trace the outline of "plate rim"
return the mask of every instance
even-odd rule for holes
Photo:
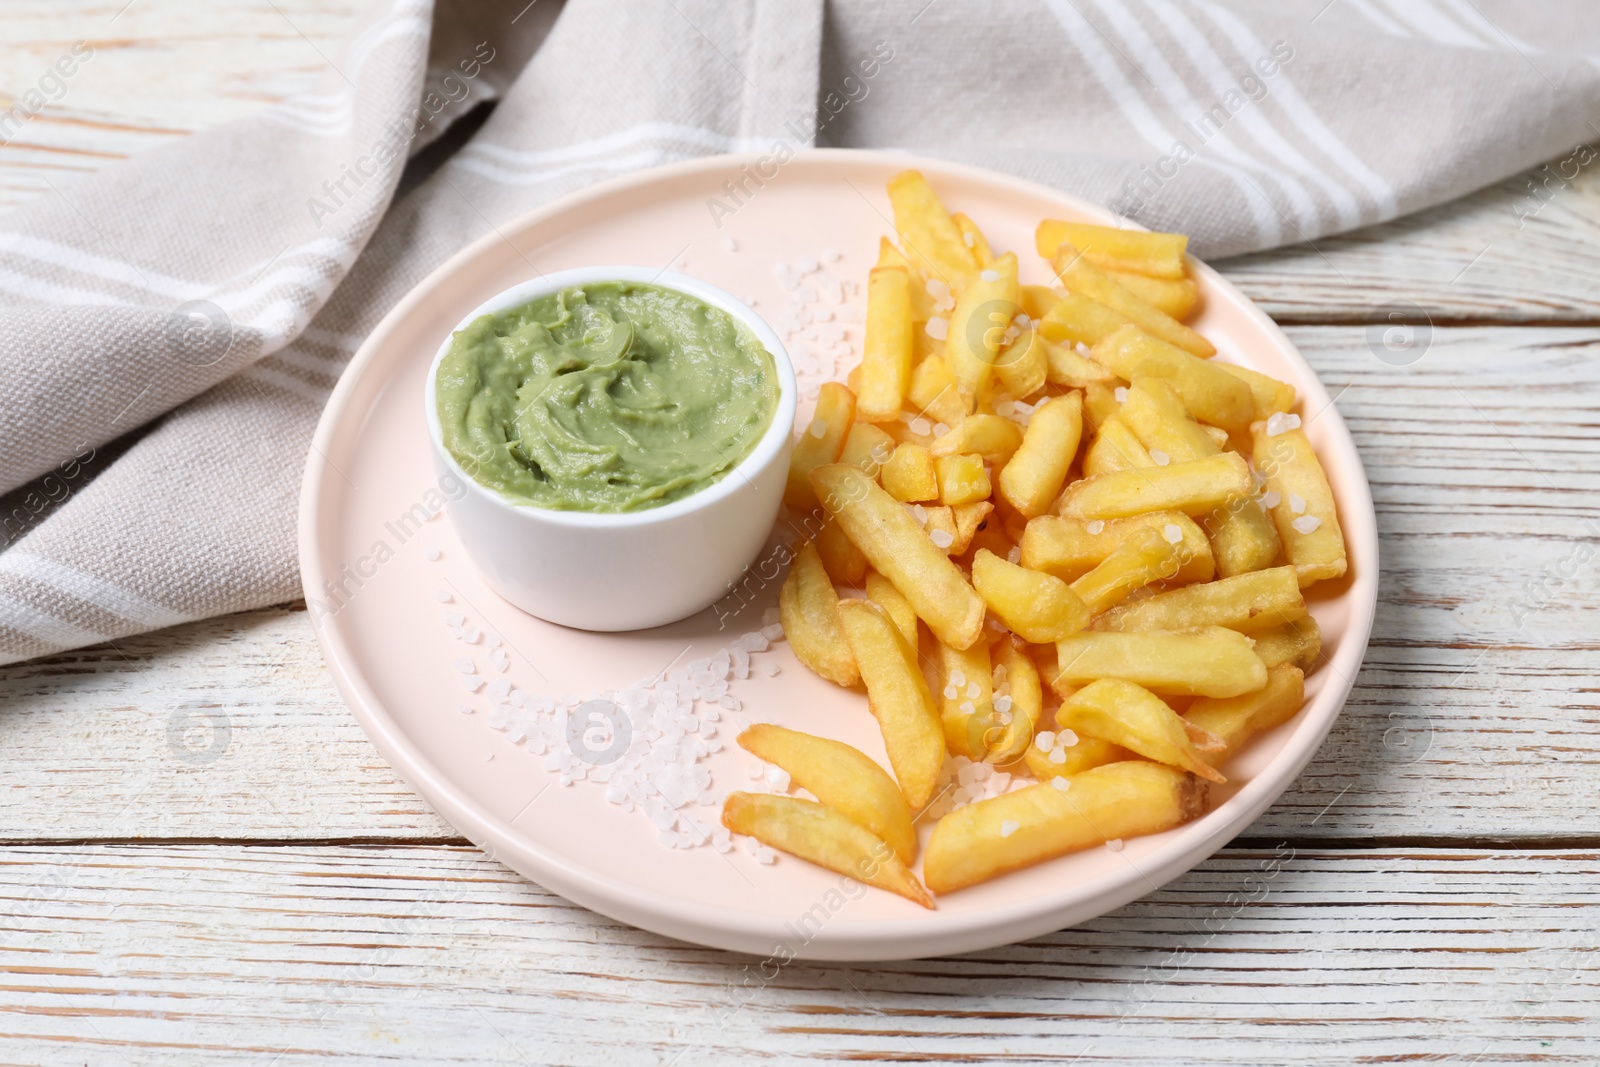
[[[1232,298],[1249,320],[1303,370],[1316,389],[1301,392],[1319,401],[1342,467],[1353,470],[1354,514],[1341,517],[1347,536],[1361,541],[1371,574],[1357,574],[1340,597],[1349,598],[1350,616],[1332,671],[1282,750],[1233,795],[1140,861],[1144,869],[1132,865],[1036,897],[954,915],[936,913],[890,923],[836,919],[789,958],[848,961],[911,959],[978,950],[1020,941],[1094,918],[1156,890],[1210,857],[1264,812],[1292,784],[1321,746],[1352,690],[1373,629],[1380,564],[1378,536],[1369,480],[1348,429],[1318,375],[1287,335],[1250,298],[1207,264],[1193,261],[1210,288]],[[779,919],[755,912],[737,912],[652,893],[647,888],[583,869],[544,848],[458,791],[389,714],[365,680],[338,620],[311,619],[327,668],[356,720],[384,758],[442,817],[485,853],[541,886],[585,908],[653,932],[721,949],[762,954],[753,944],[788,945]],[[764,152],[717,154],[637,171],[572,192],[504,223],[458,250],[413,285],[364,338],[325,404],[308,450],[298,503],[297,544],[303,595],[315,599],[328,573],[316,545],[325,520],[318,507],[330,463],[323,458],[359,384],[385,343],[425,296],[486,249],[510,241],[504,231],[520,232],[590,201],[689,175],[756,164]],[[935,180],[947,175],[1052,200],[1084,216],[1131,228],[1143,228],[1106,208],[1049,186],[979,167],[901,152],[826,148],[798,150],[784,167],[833,165],[921,169]]]

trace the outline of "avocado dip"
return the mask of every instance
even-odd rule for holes
[[[644,510],[691,495],[721,479],[753,450],[772,420],[780,393],[774,359],[745,325],[726,312],[685,293],[645,283],[613,281],[568,288],[509,309],[485,314],[454,334],[436,377],[437,409],[445,448],[475,480],[515,503],[550,509],[614,513]]]

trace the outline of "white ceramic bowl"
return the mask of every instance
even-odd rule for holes
[[[467,489],[449,498],[448,511],[465,547],[490,587],[515,606],[550,622],[595,631],[636,630],[667,624],[697,613],[722,596],[760,552],[774,524],[786,479],[796,405],[796,378],[786,350],[776,333],[749,307],[721,289],[686,276],[639,267],[611,266],[560,271],[507,289],[475,308],[451,334],[487,313],[508,309],[567,288],[608,281],[643,282],[682,292],[730,314],[748,328],[773,357],[781,393],[770,425],[745,459],[716,482],[694,494],[649,510],[615,514],[555,510],[515,504],[472,479],[443,445],[436,400],[436,372],[451,343],[448,337],[435,355],[427,375],[424,400],[431,450],[439,476],[458,478]]]

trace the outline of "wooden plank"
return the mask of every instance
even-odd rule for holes
[[[51,187],[156,144],[248,113],[308,88],[363,5],[362,0],[285,0],[265,5],[229,0],[182,4],[136,2],[122,11],[123,0],[19,0],[6,6],[6,47],[0,50],[0,99],[22,96],[75,40],[89,41],[96,55],[69,81],[65,95],[38,114],[11,143],[0,145],[0,209],[52,192]],[[1457,202],[1365,230],[1219,264],[1225,273],[1274,316],[1292,322],[1383,322],[1392,307],[1418,307],[1439,322],[1600,321],[1600,178],[1591,167],[1568,183],[1556,169],[1516,176]]]
[[[217,1064],[790,1063],[806,1060],[1203,1065],[1394,1062],[1593,1064],[1600,1056],[1600,854],[1589,852],[1229,850],[1152,896],[1098,920],[1030,942],[956,958],[860,965],[765,961],[685,945],[609,921],[556,898],[467,848],[115,846],[0,848],[7,931],[0,943],[0,1062]]]
[[[1600,718],[1592,680],[1600,674],[1600,646],[1594,631],[1600,548],[1600,329],[1452,329],[1436,331],[1417,364],[1397,368],[1375,358],[1360,327],[1321,327],[1291,331],[1337,399],[1364,456],[1379,512],[1383,578],[1374,640],[1349,705],[1313,765],[1248,836],[1304,839],[1600,839],[1600,813],[1592,804],[1600,779]],[[443,838],[452,834],[376,755],[331,687],[304,613],[276,609],[205,622],[0,670],[0,740],[11,772],[0,798],[0,840],[160,837],[333,838]],[[190,712],[221,713],[229,726],[225,744]]]

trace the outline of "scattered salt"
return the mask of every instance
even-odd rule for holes
[[[771,865],[775,863],[777,857],[775,852],[771,849],[764,846],[757,848],[755,854],[755,858],[757,862],[763,865]]]
[[[1019,546],[1013,546],[1007,553],[1008,563],[1017,564],[1020,562],[1021,551]]]
[[[992,269],[985,269],[980,272],[980,277],[983,281],[992,283],[1000,280],[1000,276],[998,272]]]
[[[1171,544],[1177,544],[1183,541],[1183,533],[1180,527],[1175,524],[1170,523],[1163,526],[1163,536],[1166,541]]]
[[[461,679],[463,686],[470,692],[475,692],[484,686],[485,682],[482,678],[475,675],[462,675]]]
[[[791,783],[791,775],[781,767],[769,766],[764,773],[764,779],[769,786],[776,791],[781,792],[787,791]]]
[[[1086,531],[1092,535],[1098,535],[1105,529],[1105,522],[1102,520],[1094,520],[1086,525]]]
[[[1056,777],[1052,779],[1051,784],[1054,788],[1063,793],[1067,792],[1070,788],[1071,784],[1066,778],[1060,777]]]
[[[1020,822],[1013,820],[1005,820],[1001,822],[1000,830],[1000,834],[1003,838],[1007,838],[1016,832],[1020,827]]]
[[[932,432],[932,425],[928,419],[924,417],[919,416],[913,418],[909,424],[909,428],[912,432],[921,436],[929,436]]]
[[[458,658],[452,661],[452,666],[458,673],[465,674],[476,674],[476,667],[473,661],[469,658]]]
[[[453,628],[460,627],[465,621],[463,616],[457,612],[450,612],[443,615],[443,621],[446,626]]]
[[[456,710],[461,714],[468,715],[472,714],[474,710],[470,705],[463,704],[457,706]]]
[[[722,243],[725,249],[729,252],[736,252],[738,249],[738,245],[735,239],[730,235],[724,235]]]
[[[966,688],[966,695],[970,698],[977,699],[981,694],[982,690],[980,684],[976,681],[971,681]]]
[[[1002,695],[994,699],[993,705],[995,710],[1003,714],[1008,713],[1014,704],[1011,696],[1007,695]]]
[[[426,558],[430,561],[436,561],[440,559],[442,554],[439,548],[430,544],[425,549],[424,553]]]
[[[1114,398],[1119,404],[1126,402],[1128,392],[1126,387],[1119,386],[1114,389]]]
[[[435,591],[435,599],[441,603],[452,603],[453,597],[449,590],[444,588],[440,588]]]
[[[969,249],[975,247],[976,239],[976,235],[971,232],[963,232],[963,239],[964,243]]]
[[[1106,841],[1106,847],[1113,852],[1121,852],[1125,848],[1123,839],[1118,838]]]
[[[825,421],[819,418],[814,418],[808,427],[807,431],[810,436],[816,439],[821,439],[826,435],[827,429],[827,425]]]
[[[1171,461],[1169,455],[1161,450],[1153,448],[1149,450],[1149,454],[1154,462],[1158,466],[1167,466]]]
[[[1273,413],[1266,422],[1266,432],[1269,437],[1277,436],[1281,434],[1300,427],[1301,421],[1298,415],[1290,413]]]
[[[1290,492],[1288,499],[1289,507],[1292,513],[1296,515],[1300,515],[1304,513],[1306,508],[1306,501],[1301,497]]]
[[[1036,739],[1036,745],[1041,751],[1048,752],[1055,746],[1055,735],[1053,731],[1046,730],[1039,733]]]
[[[1282,499],[1281,495],[1278,491],[1274,490],[1268,492],[1263,495],[1262,502],[1267,508],[1275,508],[1280,504]]]
[[[1315,516],[1305,515],[1292,519],[1292,525],[1299,533],[1309,535],[1321,526],[1321,519]]]
[[[945,340],[948,332],[948,320],[939,316],[933,316],[925,325],[925,330],[928,335],[936,340]]]
[[[1057,765],[1064,764],[1066,760],[1066,752],[1064,748],[1054,748],[1049,752],[1048,757],[1049,762]]]
[[[943,691],[943,695],[946,699],[953,700],[959,698],[959,690],[953,685],[947,685]]]

